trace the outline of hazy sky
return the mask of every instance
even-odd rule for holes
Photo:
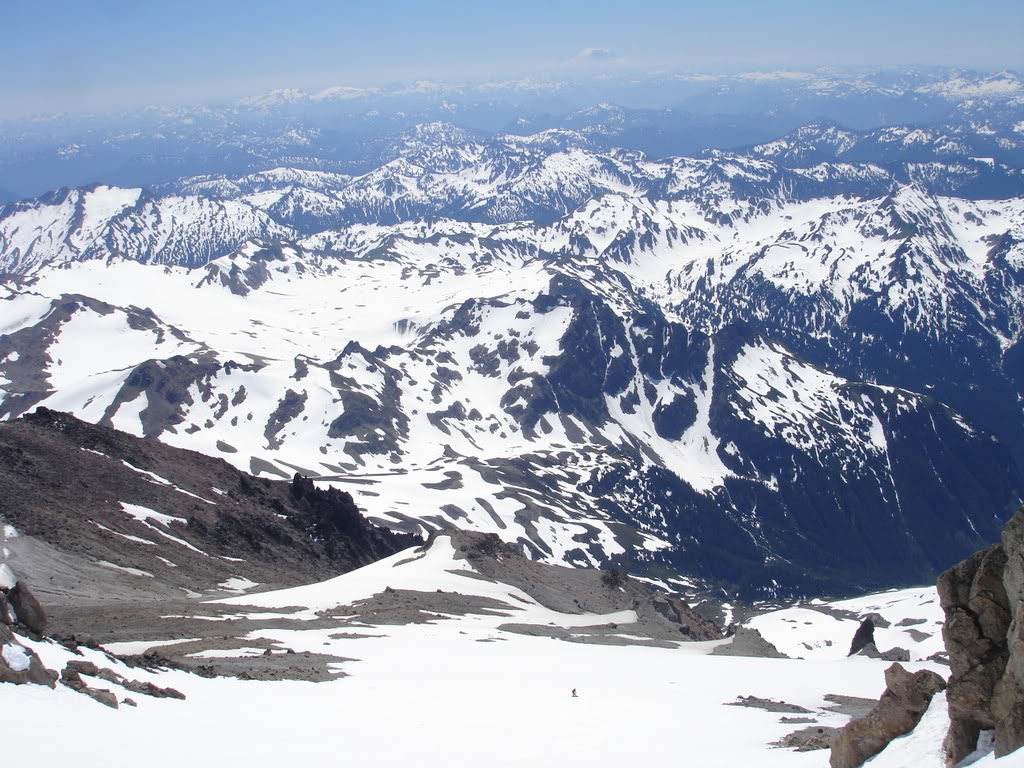
[[[583,48],[606,48],[617,57],[600,66],[713,70],[788,67],[930,64],[985,68],[1024,66],[1024,3],[1019,0],[976,0],[972,3],[931,0],[844,1],[750,0],[687,2],[679,0],[512,0],[508,2],[328,0],[178,0],[169,3],[152,0],[0,0],[5,35],[0,61],[0,116],[164,102],[194,103],[253,94],[280,87],[320,88],[335,84],[358,85],[423,77],[470,79],[573,71],[572,57]]]

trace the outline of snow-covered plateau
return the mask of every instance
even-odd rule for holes
[[[51,642],[22,641],[55,670],[77,659],[185,693],[186,701],[133,696],[138,706],[110,709],[64,687],[0,686],[7,733],[35,732],[41,722],[60,723],[61,739],[40,739],[24,757],[37,766],[73,760],[82,765],[175,765],[194,761],[269,766],[331,758],[383,766],[448,764],[453,760],[486,761],[489,765],[646,764],[679,760],[689,765],[827,766],[828,750],[800,752],[770,745],[802,726],[785,721],[787,710],[767,711],[762,704],[733,705],[747,697],[790,704],[789,719],[834,728],[849,720],[841,697],[877,698],[884,687],[882,672],[889,662],[845,655],[860,616],[877,612],[894,626],[875,636],[912,649],[908,670],[945,668],[924,658],[931,654],[942,618],[934,588],[907,589],[840,603],[815,602],[759,616],[754,623],[764,637],[798,658],[776,659],[708,655],[725,641],[671,643],[666,647],[645,647],[630,635],[631,611],[608,614],[569,614],[547,609],[517,587],[466,576],[474,567],[458,557],[447,536],[439,536],[426,552],[407,551],[318,585],[220,600],[242,614],[271,609],[292,617],[287,629],[256,629],[240,638],[254,648],[231,653],[276,654],[302,661],[307,652],[344,658],[330,666],[345,676],[324,682],[275,681],[205,678],[175,670],[141,670],[86,648],[79,657]],[[387,589],[425,593],[441,590],[489,601],[463,613],[429,615],[424,623],[377,623],[361,616],[344,626],[317,626],[317,616],[359,614],[359,603]],[[943,730],[944,696],[938,695],[919,732],[893,743],[868,765],[938,768],[945,765],[932,739]],[[155,637],[109,647],[119,653],[137,653],[169,643],[169,638]],[[587,626],[613,623],[620,629],[600,643],[580,641]],[[98,679],[89,681],[124,698],[127,693]],[[1022,761],[1015,755],[994,764],[1014,766]],[[547,632],[524,633],[522,625],[533,625]],[[564,632],[561,638],[546,636],[554,627]]]

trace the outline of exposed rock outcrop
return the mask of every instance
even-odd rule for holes
[[[128,679],[113,670],[99,667],[93,662],[81,660],[72,660],[67,663],[61,673],[60,679],[63,684],[72,689],[89,696],[102,703],[117,709],[117,697],[110,691],[93,688],[81,676],[94,677],[119,686],[129,691],[158,698],[185,699],[185,695],[172,688],[162,688],[151,683]]]
[[[850,650],[848,655],[853,655],[857,653],[866,646],[874,643],[874,624],[871,618],[869,617],[864,619],[856,631],[852,640]]]
[[[1019,512],[1007,523],[1002,536],[1002,545],[1006,559],[1003,574],[1003,584],[1012,618],[1006,635],[1007,659],[1004,671],[993,692],[991,709],[995,727],[995,750],[998,757],[1024,746],[1024,513]]]
[[[864,645],[856,654],[859,655],[879,660],[895,662],[910,662],[910,652],[906,649],[895,647],[884,651],[880,651],[873,641]]]
[[[9,628],[4,624],[0,623],[0,683],[11,683],[20,684],[31,683],[45,685],[51,688],[55,686],[56,675],[45,667],[35,652],[20,643]]]
[[[738,656],[768,658],[790,658],[778,650],[773,644],[763,638],[758,630],[741,626],[737,628],[730,642],[716,647],[712,651],[712,655],[727,656]]]
[[[23,625],[32,632],[42,636],[46,632],[47,620],[45,610],[28,588],[24,581],[19,580],[14,587],[7,595],[7,599],[15,614],[17,621]]]
[[[772,742],[774,746],[793,749],[798,752],[811,751],[830,748],[838,733],[838,729],[832,727],[816,725],[810,725],[792,732],[776,742]]]
[[[1024,648],[1020,642],[1023,559],[1024,555],[1024,512],[1020,512],[1007,524],[1002,543],[979,552],[941,574],[938,581],[938,590],[945,617],[943,636],[950,660],[951,672],[948,695],[950,722],[945,747],[949,762],[954,765],[975,750],[981,730],[995,729],[997,754],[1002,755],[1024,744],[1024,727],[1021,723],[1024,701],[1020,674],[1024,659]],[[1011,647],[1015,649],[1011,663]]]
[[[761,709],[768,712],[807,715],[813,714],[813,712],[805,707],[780,700],[776,700],[754,696],[748,696],[740,695],[735,702],[728,702],[726,706],[735,706]]]
[[[851,721],[839,731],[833,739],[830,761],[831,768],[855,768],[883,750],[894,739],[911,731],[921,719],[935,693],[945,689],[945,683],[940,676],[928,670],[911,673],[895,662],[885,672],[886,689],[876,706],[863,717]]]
[[[619,571],[564,567],[535,561],[525,557],[519,549],[502,541],[494,534],[454,530],[432,533],[428,545],[439,535],[450,536],[458,557],[466,559],[482,577],[518,587],[547,608],[568,613],[607,613],[629,609],[636,613],[636,623],[619,627],[609,626],[605,630],[615,633],[628,629],[628,633],[668,642],[721,639],[722,631],[715,623],[697,612],[684,601],[658,592]],[[520,631],[516,624],[503,625],[511,631]],[[531,633],[537,632],[535,627],[526,630]]]
[[[50,629],[62,633],[61,608],[98,600],[119,599],[135,601],[176,599],[185,593],[220,589],[226,578],[244,579],[267,587],[296,585],[326,579],[422,542],[418,536],[399,535],[365,521],[350,493],[320,489],[301,476],[287,482],[249,475],[221,460],[85,422],[67,414],[40,408],[21,418],[0,423],[0,488],[4,488],[3,521],[19,534],[4,540],[5,563],[50,611]],[[45,616],[27,601],[19,607],[16,591],[9,598],[21,622],[38,634],[47,632]]]

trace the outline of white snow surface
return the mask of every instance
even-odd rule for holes
[[[24,647],[18,644],[7,642],[0,651],[6,664],[15,672],[21,672],[27,670],[31,665],[31,659]]]
[[[17,579],[10,567],[6,563],[0,562],[0,587],[10,589],[16,585]]]
[[[225,580],[218,585],[222,589],[231,592],[245,592],[257,586],[257,583],[243,577],[234,576]]]
[[[176,522],[185,524],[187,519],[164,514],[143,506],[124,502],[120,502],[122,509],[130,516],[164,538],[202,555],[209,556],[190,543],[169,533],[169,525]]]
[[[875,644],[881,652],[897,646],[909,650],[913,661],[923,661],[936,652],[944,650],[941,633],[944,616],[934,587],[919,587],[880,593],[862,598],[832,602],[825,605],[813,602],[765,614],[749,620],[746,625],[756,629],[783,653],[796,657],[842,660],[847,656],[853,636],[864,617],[876,612],[889,623],[889,627],[876,627],[874,631]],[[853,613],[853,617],[837,616],[826,612],[825,608]]]
[[[96,564],[131,575],[150,578],[155,578],[153,574],[144,570],[123,566],[104,560],[98,560]]]
[[[686,764],[700,766],[827,767],[828,751],[801,753],[769,746],[796,727],[763,710],[723,705],[747,694],[780,699],[812,709],[821,725],[841,726],[848,717],[823,710],[827,693],[877,698],[883,690],[886,662],[821,653],[800,660],[708,656],[718,642],[680,643],[674,648],[590,645],[507,633],[496,628],[506,621],[576,626],[630,617],[561,614],[540,607],[513,588],[459,575],[470,567],[441,535],[426,553],[411,550],[320,584],[216,601],[229,604],[298,607],[311,618],[317,610],[340,608],[385,589],[455,590],[506,600],[514,617],[438,615],[427,624],[359,626],[361,637],[337,636],[335,629],[257,629],[247,637],[272,641],[275,652],[324,652],[355,660],[339,664],[348,676],[324,683],[200,678],[175,670],[158,673],[129,670],[86,648],[84,657],[133,677],[184,691],[186,702],[133,696],[140,706],[113,711],[63,687],[0,686],[6,728],[19,733],[43,733],[51,722],[60,721],[65,738],[30,740],[38,764],[57,764],[73,756],[83,766],[133,765],[142,753],[153,768],[199,762],[241,764],[255,768],[316,762],[342,748],[346,764],[448,766],[457,754],[485,755],[488,766],[634,765],[670,764],[679,760],[679,740],[646,735],[674,733],[685,723]],[[913,736],[895,742],[869,765],[937,767],[935,745],[941,738],[946,708],[939,696]],[[835,605],[851,611],[877,611],[890,619],[930,617],[934,589],[895,591]],[[793,632],[808,644],[819,636],[821,625],[788,626],[789,609],[752,621],[772,635]],[[24,640],[50,667],[59,669],[72,655],[60,645]],[[116,644],[111,650],[131,654],[178,639]],[[301,739],[251,738],[252,733],[280,733],[283,729],[302,733]],[[108,745],[102,750],[80,750],[85,738]],[[21,759],[20,740],[7,746],[9,759]],[[927,662],[911,661],[908,669],[946,669]],[[1019,766],[1022,757],[1016,754],[994,765]],[[261,642],[235,653],[256,653]],[[168,732],[183,734],[181,738],[161,739]],[[109,685],[122,699],[127,692]]]
[[[406,550],[352,572],[321,583],[258,594],[221,599],[213,602],[271,608],[302,606],[307,617],[314,618],[317,612],[335,609],[381,593],[387,588],[423,591],[438,590],[498,599],[516,607],[514,622],[540,623],[552,621],[560,626],[585,625],[599,623],[631,623],[637,619],[634,611],[625,611],[598,616],[585,614],[574,616],[556,613],[545,608],[519,589],[459,574],[473,572],[467,561],[455,559],[456,552],[449,536],[438,536],[429,549],[422,553],[412,550]]]
[[[164,525],[174,522],[187,522],[184,518],[164,514],[140,505],[121,502],[121,506],[124,511],[139,522],[148,523],[151,519]]]

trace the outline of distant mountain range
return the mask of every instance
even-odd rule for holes
[[[657,161],[631,148],[607,148],[590,133],[564,128],[495,136],[445,123],[423,124],[381,143],[388,160],[360,174],[287,166],[238,175],[205,174],[146,189],[93,185],[6,205],[0,218],[0,416],[15,417],[41,404],[85,419],[216,456],[255,474],[288,479],[296,472],[350,488],[380,522],[409,531],[456,525],[496,533],[546,560],[674,574],[756,598],[862,590],[926,580],[996,536],[1024,489],[1024,417],[1020,412],[1024,225],[1019,132],[991,121],[853,131],[820,120],[772,142]]]
[[[637,149],[656,159],[769,142],[809,123],[826,119],[862,132],[893,125],[968,127],[974,133],[993,132],[999,138],[1019,143],[1024,112],[1024,86],[1018,73],[920,69],[867,72],[751,72],[728,75],[693,73],[633,73],[583,80],[543,79],[477,83],[414,82],[367,88],[336,86],[309,92],[289,88],[219,106],[154,107],[118,114],[60,115],[0,123],[0,202],[35,196],[52,189],[100,183],[132,187],[164,184],[183,176],[216,173],[237,176],[283,166],[360,175],[396,157],[396,137],[422,123],[449,122],[493,136],[502,132],[528,136],[548,129],[573,130],[588,138],[596,149]]]

